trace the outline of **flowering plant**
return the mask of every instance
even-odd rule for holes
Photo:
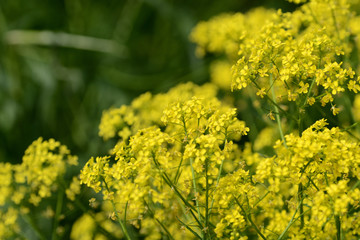
[[[192,83],[180,84],[166,93],[154,95],[146,92],[129,105],[104,111],[99,128],[99,135],[106,141],[113,139],[114,143],[108,155],[92,157],[82,168],[78,177],[63,179],[70,166],[77,165],[77,158],[71,155],[67,148],[54,140],[44,141],[40,138],[29,147],[20,165],[1,164],[0,173],[0,188],[3,193],[0,197],[0,237],[5,238],[21,238],[25,220],[34,226],[35,232],[41,239],[45,237],[28,214],[30,206],[38,207],[57,191],[58,200],[54,212],[51,205],[44,210],[54,219],[53,225],[60,234],[64,200],[72,208],[82,209],[85,213],[72,225],[71,239],[107,239],[116,238],[137,239],[260,239],[357,239],[360,235],[360,151],[358,123],[360,103],[359,49],[360,19],[351,9],[355,3],[345,0],[314,0],[310,1],[293,1],[302,4],[298,9],[290,13],[259,8],[244,14],[224,14],[197,25],[191,35],[191,40],[197,43],[197,55],[215,54],[220,58],[211,67],[211,82],[200,87]],[[81,195],[86,195],[90,208],[84,206]],[[94,190],[90,194],[81,184]]]

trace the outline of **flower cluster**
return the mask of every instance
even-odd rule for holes
[[[304,131],[301,137],[291,134],[286,136],[286,147],[280,140],[275,146],[276,156],[261,160],[257,164],[256,173],[251,178],[256,182],[262,183],[269,195],[260,202],[258,206],[264,211],[264,217],[268,218],[269,222],[263,233],[271,239],[276,234],[280,235],[291,221],[291,227],[286,234],[294,239],[303,239],[307,237],[325,239],[336,235],[337,228],[336,224],[341,224],[341,230],[346,239],[351,239],[358,234],[356,227],[350,223],[358,221],[357,211],[359,207],[360,193],[356,182],[360,181],[360,173],[359,166],[360,152],[359,143],[352,141],[338,128],[326,128],[326,120],[320,120]]]
[[[50,198],[60,188],[65,188],[67,187],[63,178],[67,169],[78,164],[77,156],[70,155],[70,151],[67,147],[52,139],[45,141],[41,137],[30,145],[26,150],[21,164],[13,165],[6,163],[1,163],[0,170],[0,188],[1,192],[0,203],[0,239],[10,239],[15,236],[21,236],[21,228],[19,225],[19,219],[29,214],[30,208],[39,207],[41,200]],[[75,194],[81,191],[73,186],[72,193]]]
[[[239,49],[239,45],[244,39],[257,33],[256,29],[263,24],[270,18],[274,11],[262,8],[258,8],[245,14],[238,13],[234,14],[223,14],[215,17],[207,22],[199,22],[190,35],[190,39],[198,44],[196,51],[200,57],[207,52],[216,53],[225,53],[229,56],[235,57]]]
[[[245,14],[236,14],[216,17],[210,21],[199,24],[193,31],[192,38],[202,50],[212,52],[225,52],[232,65],[232,89],[242,89],[250,85],[254,86],[257,95],[263,98],[274,91],[277,97],[276,101],[289,104],[294,101],[300,110],[317,102],[324,106],[330,102],[332,112],[335,116],[340,111],[333,103],[335,97],[347,89],[356,93],[360,90],[359,79],[352,68],[356,67],[348,56],[357,53],[357,43],[352,42],[353,36],[358,36],[359,32],[355,26],[358,20],[350,10],[347,1],[335,1],[315,0],[303,5],[292,13],[283,13],[279,11],[275,13],[268,11],[262,14],[267,21],[262,20],[263,18],[255,18],[265,10],[261,9]],[[238,57],[228,54],[228,51],[219,46],[231,46],[231,53],[238,52]],[[246,19],[246,24],[242,23],[243,19]],[[248,26],[252,27],[248,34]],[[214,78],[216,82],[217,73]],[[224,25],[228,27],[220,27]]]
[[[360,197],[356,182],[360,181],[360,146],[338,128],[326,128],[327,122],[323,120],[318,121],[298,136],[293,133],[285,136],[283,141],[279,141],[274,145],[275,155],[271,157],[262,156],[251,151],[249,145],[241,152],[233,142],[248,131],[243,122],[237,119],[235,109],[225,105],[215,99],[204,99],[193,97],[187,100],[175,102],[164,109],[161,119],[164,124],[162,128],[155,126],[142,129],[130,137],[128,141],[121,141],[113,148],[113,157],[99,157],[90,159],[81,173],[81,181],[97,191],[101,191],[105,201],[113,203],[113,213],[123,217],[149,239],[158,239],[168,234],[176,238],[211,237],[234,239],[245,239],[257,236],[270,239],[287,236],[292,239],[306,239],[306,236],[329,238],[341,231],[343,236],[350,238],[357,235],[357,229],[352,223],[358,220],[357,210]],[[177,231],[181,225],[185,228],[183,232]]]
[[[82,168],[79,176],[69,176],[67,169],[78,164],[76,156],[71,155],[67,147],[52,139],[45,141],[41,138],[33,142],[26,151],[21,164],[0,163],[0,239],[27,238],[21,234],[26,221],[40,239],[46,239],[37,226],[30,209],[41,209],[43,217],[52,219],[52,237],[65,230],[60,224],[65,206],[71,212],[76,206],[84,212],[74,222],[69,233],[71,239],[225,239],[358,239],[360,234],[360,142],[358,124],[360,117],[360,88],[357,57],[360,46],[359,18],[350,9],[351,5],[345,0],[290,0],[302,4],[295,12],[288,13],[260,8],[245,14],[224,14],[196,26],[190,38],[198,44],[197,54],[204,56],[207,51],[223,57],[211,66],[212,83],[199,86],[192,83],[181,84],[164,93],[154,95],[146,93],[137,98],[129,105],[104,111],[99,128],[99,135],[105,140],[115,137],[115,144],[106,156],[91,157]],[[264,115],[264,109],[271,120],[276,120],[277,126],[252,114]],[[247,88],[242,95],[224,91],[225,88],[236,90]],[[334,117],[341,109],[335,105],[346,104],[345,114]],[[50,202],[56,198],[56,206],[43,206],[39,203]],[[94,190],[82,192],[81,183]],[[249,125],[254,135],[241,138],[250,132]]]
[[[279,136],[272,125],[260,129],[252,147],[267,154],[253,153],[251,144],[239,145],[240,136],[247,134],[249,130],[237,116],[244,113],[233,107],[232,103],[239,104],[237,97],[225,103],[217,98],[217,88],[212,85],[197,86],[192,84],[182,84],[166,93],[153,96],[147,93],[134,100],[131,105],[104,112],[100,128],[100,135],[106,139],[117,135],[121,138],[112,150],[112,156],[91,158],[81,173],[81,181],[104,195],[103,199],[113,205],[113,216],[126,219],[120,223],[126,236],[126,224],[130,223],[149,239],[174,238],[196,238],[249,239],[258,237],[264,239],[303,239],[307,237],[323,239],[339,236],[350,239],[358,236],[358,228],[354,223],[358,220],[359,188],[359,144],[350,139],[345,131],[335,128],[326,128],[326,120],[317,121],[305,130],[302,125],[305,108],[331,106],[330,110],[334,116],[339,113],[340,108],[335,106],[336,96],[360,92],[359,78],[355,72],[357,66],[349,57],[357,51],[356,41],[352,38],[360,33],[356,26],[356,18],[345,1],[314,0],[304,4],[292,13],[261,9],[244,14],[226,14],[201,23],[194,30],[190,38],[198,44],[197,54],[203,55],[207,52],[225,54],[225,58],[211,65],[212,81],[221,88],[244,89],[253,86],[247,94],[252,101],[254,94],[267,102],[271,108],[269,116],[278,122]],[[356,100],[351,114],[355,120],[359,108]],[[284,123],[289,134],[282,133]],[[280,114],[287,118],[281,122]],[[184,231],[179,232],[180,225]]]
[[[227,169],[233,169],[236,164],[233,160],[238,154],[237,148],[233,144],[232,139],[237,140],[249,131],[243,122],[237,119],[235,109],[221,103],[212,95],[201,98],[193,97],[183,101],[179,100],[163,110],[162,122],[164,127],[161,129],[155,126],[142,129],[130,137],[128,141],[120,141],[113,149],[114,162],[110,163],[110,157],[103,157],[91,158],[83,169],[80,176],[81,182],[93,188],[96,192],[102,191],[105,200],[113,202],[116,213],[121,216],[126,213],[130,223],[137,227],[141,221],[141,232],[156,239],[161,231],[170,232],[172,236],[185,237],[191,237],[191,232],[186,231],[182,233],[177,231],[179,222],[176,217],[186,216],[189,211],[193,213],[193,220],[181,217],[181,222],[186,225],[191,221],[199,221],[199,226],[194,231],[201,235],[204,228],[209,228],[208,235],[212,226],[208,226],[210,217],[206,209],[210,209],[210,202],[215,200],[209,189],[216,189],[221,177]],[[174,202],[176,198],[181,198],[181,203]],[[222,168],[227,161],[227,168]],[[214,216],[218,209],[213,209]],[[204,89],[210,87],[205,85]]]
[[[155,125],[160,127],[165,126],[161,120],[164,110],[171,104],[175,102],[188,100],[194,96],[206,99],[215,99],[217,92],[217,87],[211,84],[207,84],[200,87],[190,82],[185,84],[181,84],[164,94],[158,94],[153,96],[149,93],[146,93],[135,99],[130,106],[123,106],[119,108],[114,108],[104,111],[99,128],[100,129],[99,134],[101,136],[106,140],[115,137],[119,137],[123,140],[127,140],[131,135],[135,134],[138,130]]]
[[[57,177],[63,176],[68,166],[77,165],[77,156],[70,155],[70,152],[67,147],[52,139],[45,141],[41,138],[40,138],[31,144],[25,152],[22,164],[16,168],[15,178],[17,183],[27,183],[31,188],[27,190],[30,192],[30,197],[29,202],[35,205],[39,204],[42,198],[45,198],[51,196],[51,191],[56,190]],[[19,202],[19,199],[15,200]]]

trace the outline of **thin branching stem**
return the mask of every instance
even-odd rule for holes
[[[284,239],[284,238],[286,235],[288,231],[292,225],[297,219],[295,219],[296,214],[302,205],[302,201],[300,201],[292,217],[287,226],[278,238],[278,240],[280,240]],[[301,214],[300,216],[302,216]]]
[[[56,240],[57,238],[57,230],[59,222],[59,220],[63,204],[64,191],[61,187],[59,193],[58,191],[56,207],[55,213],[53,226],[52,233],[52,240]]]
[[[233,196],[235,200],[235,201],[241,209],[243,212],[247,220],[249,221],[251,225],[262,239],[267,240],[267,238],[263,235],[259,229],[253,221],[251,217],[251,214],[246,211],[245,210],[241,204],[235,196]]]
[[[198,200],[199,194],[197,189],[196,176],[193,166],[193,158],[190,158],[190,166],[192,175],[192,179],[194,191],[194,199],[195,201],[198,214],[198,218],[200,222],[203,222],[202,219],[199,205],[199,201]],[[184,131],[186,139],[188,139],[188,136],[186,124],[184,117],[183,116],[182,120]],[[203,231],[203,239],[205,235],[206,235]]]
[[[282,128],[281,121],[279,113],[279,109],[277,105],[276,96],[273,84],[274,84],[273,76],[274,75],[270,74],[269,79],[271,88],[272,96],[273,99],[271,100],[275,103],[274,105],[275,117],[278,125],[280,136],[282,140],[285,147],[287,148],[286,141],[283,132]]]
[[[114,201],[111,199],[110,201],[112,205],[113,209],[114,212],[119,223],[126,238],[126,239],[131,240],[130,234],[129,236],[126,226],[126,223],[123,223],[123,222],[120,217],[117,211]],[[108,192],[110,192],[110,189],[103,176],[102,179]]]
[[[174,240],[174,239],[167,228],[166,227],[162,222],[155,217],[155,215],[150,206],[145,200],[144,202],[146,205],[150,214],[160,226],[164,231],[168,237],[169,239]]]
[[[208,223],[209,221],[209,190],[208,167],[208,159],[206,159],[205,162],[205,173],[206,183],[205,196],[205,227],[203,231],[204,233],[204,239],[208,239],[207,238],[206,236],[209,231]]]

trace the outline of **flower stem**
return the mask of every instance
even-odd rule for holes
[[[27,215],[25,215],[23,216],[24,220],[25,220],[30,224],[32,228],[35,232],[36,236],[37,234],[38,239],[43,240],[47,239],[46,238],[43,234],[39,227],[36,224],[34,220],[31,216]]]
[[[127,231],[126,224],[125,222],[124,224],[120,217],[116,209],[116,207],[114,202],[111,198],[110,200],[111,204],[112,204],[113,210],[119,223],[126,238],[126,239],[131,240],[131,239]],[[108,192],[110,192],[110,187],[109,189],[108,185],[105,180],[103,176],[102,179]]]
[[[342,232],[341,229],[341,223],[339,215],[335,215],[334,217],[335,217],[336,228],[337,232],[336,238],[337,240],[341,240],[342,239],[341,236],[342,235],[341,232]]]
[[[279,130],[280,136],[282,140],[285,147],[287,148],[286,140],[285,139],[282,129],[280,117],[279,112],[279,110],[277,106],[276,96],[273,84],[274,84],[273,77],[273,76],[271,73],[269,79],[271,88],[272,96],[272,101],[275,103],[273,107],[274,107],[274,109],[275,115]]]
[[[202,222],[202,219],[200,210],[199,206],[198,195],[199,195],[197,190],[196,177],[195,172],[193,166],[193,158],[190,158],[190,166],[192,175],[192,179],[193,183],[194,193],[195,197],[194,197],[198,214],[199,222]],[[184,118],[182,118],[182,120],[185,136],[188,141],[188,135],[187,130],[186,123]],[[206,234],[202,231],[202,234],[203,238],[204,238]],[[206,213],[207,215],[207,212]]]
[[[259,235],[262,239],[267,240],[265,236],[264,236],[256,225],[253,221],[251,217],[251,213],[247,213],[243,207],[240,203],[238,199],[234,196],[233,196],[236,202],[243,212],[247,220],[248,220],[255,230]]]
[[[62,188],[58,193],[57,198],[56,210],[55,214],[53,227],[52,232],[52,240],[53,240],[57,239],[57,235],[56,231],[58,226],[59,220],[60,215],[63,203],[63,197],[64,193]]]
[[[205,234],[209,232],[208,226],[209,218],[209,200],[209,194],[208,171],[208,161],[206,158],[205,163],[205,174],[206,182],[205,199],[205,227],[203,231],[204,233],[204,239],[207,239],[207,234]]]
[[[295,220],[295,216],[297,212],[302,204],[302,201],[300,201],[297,207],[297,208],[294,213],[286,228],[285,229],[278,238],[278,240],[279,240],[283,239],[291,226],[297,219],[297,217]],[[301,213],[300,216],[302,216]]]
[[[221,175],[224,162],[224,158],[221,162],[219,169],[219,171],[216,182],[215,188],[214,192],[216,190],[219,184],[220,179]],[[213,206],[214,202],[214,198],[212,198],[212,199],[209,210],[209,216],[210,216]],[[226,147],[228,142],[227,141],[227,134],[226,132],[225,137],[224,150]]]
[[[202,222],[201,214],[200,211],[198,199],[198,194],[196,181],[196,177],[195,172],[193,166],[193,160],[194,159],[190,158],[190,164],[192,176],[194,192],[195,196],[196,207],[197,209],[199,221]]]

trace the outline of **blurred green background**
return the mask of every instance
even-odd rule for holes
[[[129,103],[133,98],[146,91],[155,93],[164,91],[181,82],[191,81],[201,84],[208,81],[208,64],[215,56],[208,56],[203,59],[197,59],[194,54],[195,46],[188,39],[190,31],[198,22],[223,12],[245,12],[251,8],[261,6],[288,10],[295,7],[284,1],[268,0],[264,1],[226,0],[218,1],[194,0],[105,0],[101,1],[89,0],[0,0],[0,161],[19,163],[24,152],[29,144],[42,135],[45,139],[53,138],[68,146],[74,154],[79,155],[82,162],[86,161],[90,156],[103,154],[108,148],[97,135],[102,111],[111,107]]]

